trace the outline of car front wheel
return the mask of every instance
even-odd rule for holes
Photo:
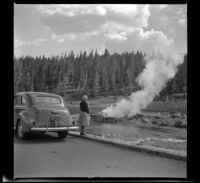
[[[57,132],[59,138],[65,138],[67,136],[68,132],[69,131],[65,131],[63,132]]]
[[[18,138],[23,139],[25,138],[25,134],[22,130],[23,126],[21,122],[19,121],[17,128],[17,132]]]

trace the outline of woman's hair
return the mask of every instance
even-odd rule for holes
[[[82,99],[84,100],[84,101],[88,99],[87,95],[83,95]]]

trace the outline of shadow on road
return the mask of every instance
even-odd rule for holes
[[[68,135],[65,139],[61,139],[57,137],[57,134],[53,135],[55,134],[47,133],[44,134],[40,133],[29,133],[31,134],[27,134],[25,139],[22,140],[18,138],[16,134],[14,136],[14,142],[17,143],[24,144],[29,143],[27,144],[34,143],[56,143],[54,142],[58,143],[61,143],[66,140],[66,139],[70,137]]]

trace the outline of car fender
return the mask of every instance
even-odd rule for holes
[[[25,110],[25,111],[20,112],[19,115],[20,121],[22,124],[23,125],[22,130],[24,132],[30,132],[30,128],[34,125],[32,123],[34,120],[31,116],[28,111]]]

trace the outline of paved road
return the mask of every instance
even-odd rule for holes
[[[186,162],[161,157],[140,152],[136,152],[107,144],[104,144],[76,137],[70,136],[63,140],[57,138],[57,134],[49,133],[47,134],[35,134],[30,136],[28,140],[22,141],[15,137],[14,142],[14,176],[19,178],[26,177],[114,177],[186,177]]]

